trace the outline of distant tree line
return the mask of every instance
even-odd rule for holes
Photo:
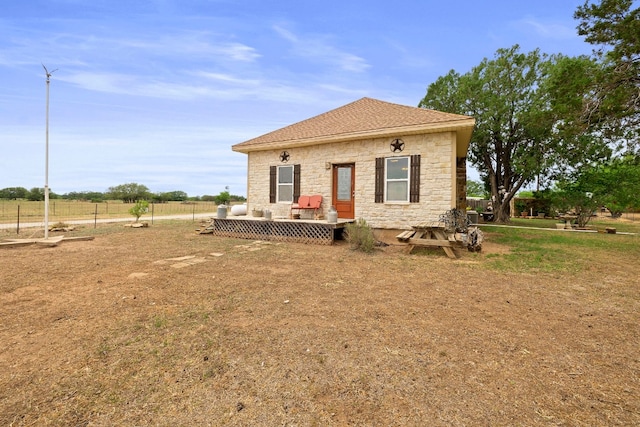
[[[189,197],[187,193],[183,191],[157,192],[152,192],[144,185],[136,183],[127,183],[108,188],[107,192],[85,191],[71,192],[59,195],[51,191],[49,193],[50,199],[60,199],[86,201],[97,203],[103,202],[109,200],[120,200],[126,203],[135,203],[139,201],[147,201],[155,203],[163,203],[173,201],[185,202],[196,201],[209,201],[218,204],[227,204],[233,202],[239,202],[246,201],[246,197],[235,195],[231,195],[228,191],[224,191],[216,195],[208,195]],[[17,200],[40,201],[44,200],[44,188],[40,188],[36,187],[29,190],[22,187],[7,187],[0,190],[0,199],[13,200]]]

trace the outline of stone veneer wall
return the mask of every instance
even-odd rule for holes
[[[355,217],[365,219],[372,228],[407,229],[413,224],[424,221],[436,221],[443,212],[456,207],[456,188],[457,168],[455,152],[455,132],[445,132],[433,134],[399,136],[406,143],[403,153],[391,153],[390,142],[395,138],[380,138],[285,149],[291,154],[287,165],[301,164],[301,179],[300,194],[319,194],[323,196],[322,210],[325,216],[332,203],[332,171],[331,164],[355,163]],[[375,157],[409,156],[415,154],[421,154],[420,203],[374,203],[375,177]],[[290,203],[269,203],[269,166],[285,165],[279,160],[280,150],[250,152],[248,156],[248,215],[254,209],[270,209],[274,217],[288,217]]]

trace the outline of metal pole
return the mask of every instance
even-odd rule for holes
[[[47,239],[48,237],[48,211],[49,199],[48,176],[48,168],[49,146],[49,93],[50,79],[50,75],[47,71],[46,76],[47,76],[46,83],[46,144],[45,167],[45,174],[44,195],[45,199],[44,212],[44,238]]]
[[[49,192],[48,179],[49,157],[49,97],[50,77],[55,70],[49,72],[43,63],[43,65],[46,75],[46,142],[45,165],[45,173],[44,196],[45,200],[44,213],[44,238],[47,239],[49,231],[48,227],[49,217]]]

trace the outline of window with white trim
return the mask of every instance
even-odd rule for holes
[[[410,157],[390,157],[385,159],[385,200],[389,202],[409,202],[410,170]]]
[[[277,175],[277,202],[293,202],[294,184],[294,169],[293,165],[288,165],[286,166],[278,166]]]

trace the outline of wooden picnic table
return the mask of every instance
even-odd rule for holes
[[[425,222],[412,226],[412,231],[406,231],[396,236],[398,240],[408,243],[410,253],[415,246],[428,247],[441,247],[449,258],[455,259],[457,258],[453,248],[459,246],[453,234],[447,233],[445,224],[441,222]]]

